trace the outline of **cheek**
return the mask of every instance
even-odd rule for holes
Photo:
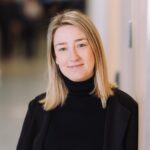
[[[92,56],[89,60],[89,68],[92,70],[94,70],[95,62],[94,58]]]
[[[93,54],[90,49],[89,53],[87,53],[85,57],[87,59],[85,61],[91,66],[95,65],[95,59]]]
[[[88,63],[89,61],[89,67],[91,71],[94,71],[95,64],[95,60],[93,55],[91,55],[91,58],[90,56]]]
[[[64,65],[65,65],[67,60],[66,60],[65,56],[60,55],[56,55],[56,62],[59,66]]]

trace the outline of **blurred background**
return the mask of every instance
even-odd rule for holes
[[[15,150],[21,130],[23,121],[26,113],[29,101],[39,94],[46,91],[47,85],[47,69],[46,46],[46,37],[48,24],[53,16],[58,12],[67,9],[78,9],[89,15],[95,24],[99,31],[103,41],[107,59],[110,78],[111,81],[116,83],[120,88],[132,96],[139,103],[139,150],[146,150],[150,149],[150,120],[149,115],[150,111],[149,107],[150,103],[149,96],[150,98],[150,1],[146,0],[99,0],[0,0],[0,150]]]

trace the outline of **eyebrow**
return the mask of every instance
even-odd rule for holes
[[[87,40],[87,38],[79,38],[81,39],[76,39],[75,42],[78,42],[83,40]]]
[[[61,42],[63,43],[58,43],[54,45],[55,47],[61,45],[66,45],[66,42]]]
[[[60,42],[62,43],[58,43],[54,45],[55,47],[61,45],[66,45],[68,43],[64,42]],[[75,42],[78,42],[83,40],[87,40],[87,38],[79,38],[81,39],[76,39]]]

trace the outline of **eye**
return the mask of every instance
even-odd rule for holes
[[[60,48],[58,50],[60,51],[64,51],[68,49],[65,47]]]
[[[85,43],[81,43],[76,46],[79,48],[81,48],[87,46]]]

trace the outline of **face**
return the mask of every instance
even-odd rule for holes
[[[86,36],[85,35],[79,28],[72,25],[66,25],[59,27],[56,31],[54,35],[54,49],[56,58],[56,62],[59,67],[59,68],[63,75],[73,81],[84,81],[88,79],[93,76],[94,72],[94,66],[95,62],[93,53]]]

